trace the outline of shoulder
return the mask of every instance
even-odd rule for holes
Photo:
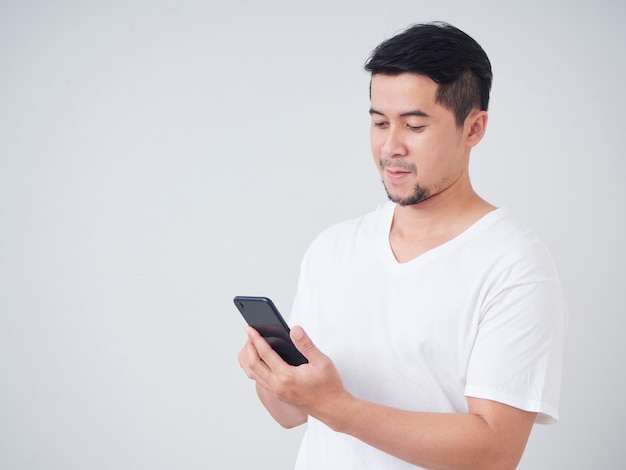
[[[364,215],[342,221],[332,225],[321,232],[312,242],[311,248],[329,246],[336,247],[343,244],[352,244],[360,240],[376,238],[382,231],[387,230],[393,213],[393,203],[386,203],[380,205],[374,210]]]
[[[526,278],[530,277],[556,279],[557,275],[553,260],[546,245],[532,228],[513,214],[506,208],[500,208],[489,214],[481,221],[475,243],[482,256],[498,264],[503,272]]]

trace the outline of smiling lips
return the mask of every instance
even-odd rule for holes
[[[397,160],[387,159],[389,158],[383,158],[380,162],[381,167],[385,172],[388,177],[392,179],[399,179],[409,174],[416,173],[416,168],[414,164]]]
[[[408,174],[411,174],[411,172],[406,170],[395,170],[387,168],[385,171],[388,176],[393,179],[398,179]]]

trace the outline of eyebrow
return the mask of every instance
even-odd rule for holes
[[[400,114],[400,117],[406,117],[410,116],[425,117],[425,118],[430,117],[427,113],[421,110],[417,109],[409,111]],[[384,116],[384,113],[373,108],[370,108],[369,112],[370,116],[374,114]]]

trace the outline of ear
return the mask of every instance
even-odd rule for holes
[[[468,116],[465,121],[466,137],[466,143],[468,147],[473,147],[481,141],[486,131],[488,119],[488,114],[486,111],[474,110]]]

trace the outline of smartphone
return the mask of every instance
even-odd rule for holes
[[[274,350],[282,357],[285,362],[295,366],[308,363],[308,360],[300,353],[291,340],[289,334],[290,329],[271,299],[263,297],[235,296],[234,301],[235,305],[249,325],[256,329]]]

